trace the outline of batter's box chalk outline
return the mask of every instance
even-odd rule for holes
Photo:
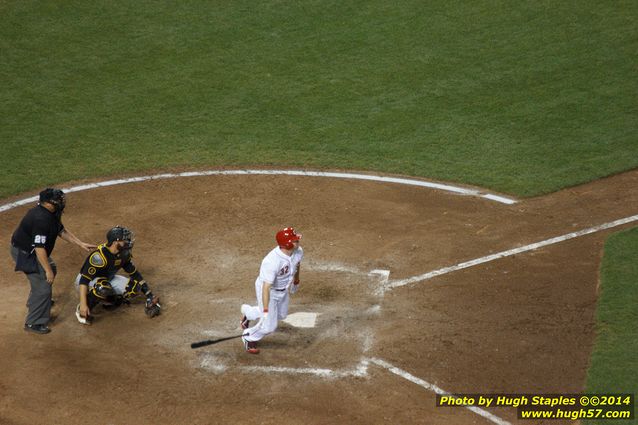
[[[241,372],[255,374],[255,373],[268,374],[300,375],[313,376],[322,379],[334,380],[351,378],[370,379],[368,371],[371,366],[377,366],[426,390],[439,395],[454,395],[438,386],[415,376],[395,366],[384,360],[377,358],[363,358],[351,369],[307,368],[282,367],[278,366],[239,366],[235,368],[231,368],[219,363],[213,356],[205,356],[202,360],[201,367],[216,373],[221,373],[226,372],[232,369],[236,369]],[[511,425],[510,423],[495,415],[485,410],[475,406],[463,406],[476,414],[498,425]]]
[[[383,296],[388,286],[388,282],[390,274],[390,270],[379,269],[375,269],[368,272],[365,272],[355,267],[333,262],[326,262],[308,261],[304,267],[315,272],[331,272],[346,273],[373,278],[372,284],[376,286],[372,292],[373,295],[378,296]]]

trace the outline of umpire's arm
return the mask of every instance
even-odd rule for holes
[[[36,256],[38,260],[45,272],[46,280],[49,284],[53,284],[55,277],[55,275],[49,261],[48,255],[44,247],[35,247]]]
[[[86,251],[90,251],[98,247],[97,246],[83,242],[72,233],[65,228],[59,233],[60,238],[68,242],[74,243]]]

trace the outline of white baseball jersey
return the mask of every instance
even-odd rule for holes
[[[273,289],[280,291],[285,290],[291,284],[295,274],[303,257],[303,250],[300,246],[289,256],[282,252],[279,247],[275,247],[263,260],[260,269],[259,279],[263,282],[270,282]]]

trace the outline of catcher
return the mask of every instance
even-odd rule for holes
[[[91,311],[101,303],[105,309],[113,309],[142,295],[146,296],[145,311],[146,315],[151,318],[160,314],[161,308],[158,297],[154,296],[145,280],[132,261],[132,250],[134,243],[134,233],[123,226],[115,226],[106,233],[107,243],[99,245],[96,250],[92,251],[86,259],[78,276],[75,283],[79,290],[80,302],[76,309],[76,317],[81,324],[90,325],[92,321]],[[116,274],[120,268],[127,272],[129,277]]]

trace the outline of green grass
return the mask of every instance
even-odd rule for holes
[[[629,1],[607,2],[405,1],[212,2],[208,1],[20,1],[0,2],[0,168],[0,198],[68,180],[177,167],[194,168],[273,165],[383,171],[474,184],[521,196],[542,194],[638,166],[638,81],[635,74],[635,54],[638,49],[638,2]]]
[[[587,393],[632,393],[638,396],[638,254],[638,227],[630,230],[612,235],[607,241],[601,269],[601,291],[597,308],[597,337],[588,374]],[[586,422],[590,424],[627,424],[631,421],[603,421]]]

